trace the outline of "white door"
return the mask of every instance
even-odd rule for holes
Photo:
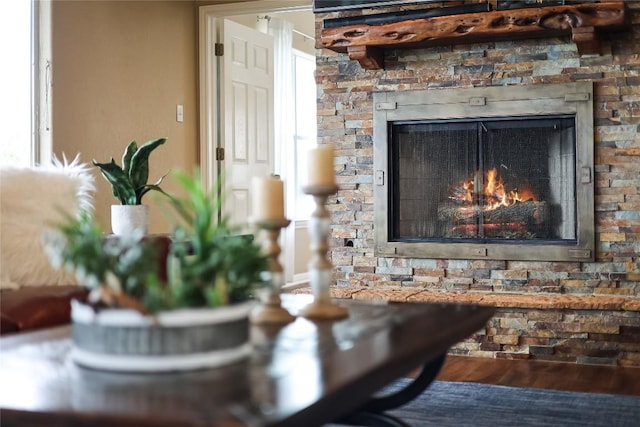
[[[266,176],[274,172],[274,128],[273,124],[274,86],[274,45],[272,36],[241,25],[229,20],[224,20],[224,39],[223,72],[224,100],[222,104],[223,140],[225,159],[222,163],[222,170],[225,182],[225,198],[223,202],[223,213],[233,224],[242,226],[246,224],[251,212],[251,182],[253,176]]]

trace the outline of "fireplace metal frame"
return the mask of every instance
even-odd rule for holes
[[[395,92],[377,92],[373,94],[374,108],[374,150],[375,256],[391,257],[509,260],[551,261],[593,261],[595,256],[594,191],[594,154],[593,85],[590,81],[576,83],[497,87],[457,88]],[[398,121],[491,118],[498,117],[564,115],[574,115],[576,122],[576,240],[570,243],[560,242],[507,242],[491,243],[404,241],[391,241],[390,236],[390,149],[388,140],[390,123]]]

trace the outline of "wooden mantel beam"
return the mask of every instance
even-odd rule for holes
[[[599,52],[599,31],[611,31],[623,28],[627,25],[626,6],[624,1],[592,3],[506,10],[443,16],[402,21],[379,25],[363,24],[321,29],[318,47],[330,49],[339,52],[348,52],[351,59],[358,60],[364,69],[379,69],[384,67],[382,48],[410,48],[504,40],[551,37],[570,35],[576,44],[580,54],[591,54]]]

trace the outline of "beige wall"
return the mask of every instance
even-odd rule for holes
[[[162,136],[168,137],[168,142],[154,151],[150,164],[150,180],[154,180],[169,170],[181,169],[190,170],[199,163],[198,122],[198,61],[197,57],[198,35],[198,7],[207,4],[233,3],[230,1],[78,1],[52,0],[52,53],[53,75],[52,135],[54,154],[72,156],[80,152],[83,161],[107,161],[113,156],[120,165],[123,148],[134,138],[139,143]],[[110,231],[110,205],[116,202],[109,185],[94,167],[98,187],[95,202],[96,216],[106,231]],[[144,203],[151,206],[151,233],[169,232],[170,228],[161,209],[162,201],[154,194],[145,195]],[[306,230],[296,230],[296,243],[302,247],[303,253],[296,257],[294,274],[306,272],[308,240]],[[176,104],[184,104],[184,123],[177,123],[175,119]],[[170,192],[179,191],[169,176],[163,187]]]
[[[150,164],[150,182],[170,170],[180,169],[191,170],[198,163],[197,52],[197,7],[194,1],[56,1],[52,5],[53,110],[52,115],[53,153],[71,156],[80,153],[83,161],[107,161],[113,156],[119,164],[124,146],[134,139],[139,143],[162,136],[168,137],[168,142],[154,151]],[[109,230],[110,205],[115,202],[110,187],[95,170],[98,185],[95,204],[97,219]],[[155,195],[145,195],[144,203],[151,206],[151,232],[168,232],[169,228]],[[184,104],[184,123],[176,123],[176,104]],[[169,176],[164,187],[175,192],[176,186]]]

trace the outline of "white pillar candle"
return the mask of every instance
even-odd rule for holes
[[[252,219],[255,221],[259,221],[279,219],[284,219],[284,188],[283,181],[277,176],[271,176],[269,177],[254,177],[252,180]]]
[[[334,157],[334,146],[329,144],[319,146],[308,151],[308,180],[307,184],[311,186],[335,186]]]

